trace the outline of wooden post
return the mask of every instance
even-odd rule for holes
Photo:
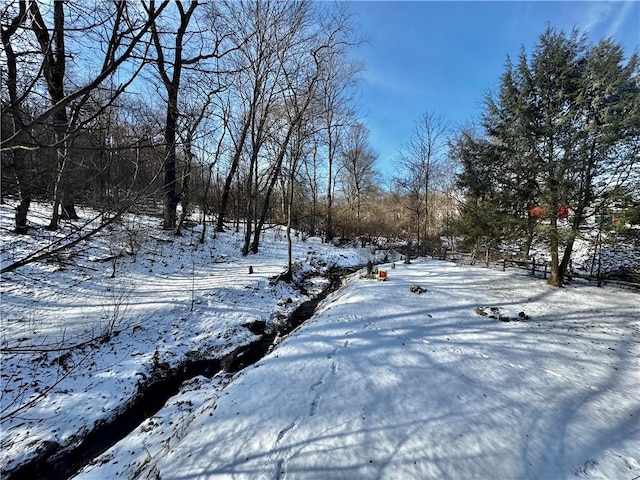
[[[535,275],[535,269],[536,265],[535,258],[534,256],[532,259],[532,267],[531,274],[534,275]]]
[[[502,270],[503,272],[506,271],[506,258],[507,257],[503,258],[503,263]]]
[[[487,246],[485,256],[485,262],[487,269],[489,266],[489,249]]]
[[[601,255],[599,256],[598,265],[598,287],[601,287],[603,278],[602,267]]]
[[[544,264],[544,277],[542,278],[547,279],[547,276],[548,264],[546,261]]]

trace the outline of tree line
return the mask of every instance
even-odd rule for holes
[[[244,253],[258,250],[260,233],[266,221],[287,220],[302,224],[310,232],[322,230],[329,241],[336,231],[335,190],[352,192],[347,182],[357,183],[356,193],[348,202],[360,202],[363,194],[362,175],[374,175],[371,165],[362,172],[359,163],[371,163],[370,153],[360,149],[359,142],[368,141],[366,129],[355,115],[354,92],[361,65],[349,57],[349,49],[358,41],[345,6],[303,2],[254,1],[101,3],[54,2],[50,5],[30,0],[7,2],[2,12],[3,71],[2,100],[2,130],[3,194],[19,197],[15,218],[15,232],[26,233],[31,199],[53,201],[50,229],[57,229],[61,218],[77,219],[76,205],[81,204],[112,210],[162,206],[162,228],[179,233],[185,219],[198,207],[201,213],[215,212],[215,230],[222,231],[230,220],[245,225]]]
[[[273,223],[330,241],[339,238],[413,240],[424,253],[461,239],[469,245],[496,248],[501,242],[523,239],[525,257],[535,234],[549,239],[553,284],[562,283],[575,239],[587,219],[616,205],[637,207],[640,109],[637,53],[626,59],[622,47],[609,38],[591,46],[577,30],[568,35],[549,28],[529,55],[523,50],[516,65],[508,59],[497,92],[488,96],[479,126],[452,128],[443,115],[428,111],[416,121],[413,134],[394,159],[395,173],[386,179],[377,171],[377,154],[370,146],[369,131],[357,112],[358,79],[363,66],[350,56],[359,39],[345,3],[259,0],[102,2],[85,4],[59,1],[46,5],[33,0],[8,1],[2,9],[2,195],[17,199],[14,231],[27,234],[31,200],[51,202],[50,230],[58,229],[61,219],[77,219],[76,205],[86,205],[103,212],[106,221],[133,209],[161,215],[161,228],[180,234],[186,222],[197,220],[219,232],[231,228],[243,233],[242,254],[257,253],[264,228]],[[565,228],[560,210],[571,212],[571,225]]]

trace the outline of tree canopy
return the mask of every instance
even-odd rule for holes
[[[538,206],[544,214],[545,227],[542,231],[549,243],[552,270],[550,283],[560,286],[566,273],[577,233],[588,217],[600,211],[617,189],[623,188],[637,176],[640,141],[640,78],[637,52],[626,58],[622,46],[607,38],[593,45],[587,44],[587,37],[576,30],[568,34],[550,27],[542,34],[531,55],[522,51],[515,66],[508,58],[497,94],[487,97],[480,135],[462,134],[455,143],[454,149],[463,169],[457,180],[469,197],[463,217],[469,225],[480,226],[482,221],[497,215],[519,233],[528,232],[539,220],[530,216],[531,207]],[[486,235],[493,240],[503,238],[509,229],[495,228]],[[568,225],[561,225],[567,207],[571,214]]]

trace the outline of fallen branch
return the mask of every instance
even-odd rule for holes
[[[71,236],[69,236],[59,239],[22,259],[15,262],[0,270],[0,274],[7,273],[29,264],[49,257],[74,246],[90,238],[121,218],[123,214],[128,210],[129,206],[116,212],[114,216],[99,225],[85,234],[67,243],[61,245],[56,248],[51,249],[52,246],[58,245]],[[101,213],[90,220],[87,225],[102,215]]]

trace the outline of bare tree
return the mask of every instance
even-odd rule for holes
[[[175,235],[180,235],[181,229],[185,219],[189,214],[191,198],[190,191],[190,183],[193,166],[196,160],[196,155],[194,151],[195,143],[197,139],[196,134],[212,102],[213,92],[207,92],[203,103],[196,109],[186,112],[183,118],[184,122],[179,136],[182,142],[185,158],[183,171],[181,178],[180,194],[181,212],[178,218],[174,231]]]
[[[53,25],[51,36],[36,2],[30,1],[29,10],[32,21],[32,28],[40,47],[43,58],[42,68],[48,92],[53,105],[62,101],[65,96],[64,87],[66,64],[64,9],[64,2],[54,2]],[[70,128],[67,112],[64,108],[56,111],[53,116],[53,128],[55,136],[57,161],[57,173],[54,186],[54,203],[50,229],[56,229],[58,225],[60,204],[62,204],[62,213],[65,218],[78,219],[69,191],[68,177],[66,173],[70,152],[69,138],[67,134]]]
[[[431,208],[431,200],[434,194],[434,189],[441,177],[447,158],[446,154],[448,125],[442,116],[429,112],[422,115],[415,127],[414,134],[407,145],[401,150],[398,165],[398,174],[395,179],[396,186],[401,194],[398,198],[405,200],[405,207],[415,214],[417,242],[420,246],[421,239],[426,240],[431,231],[430,225],[432,213]]]
[[[22,59],[22,64],[14,63],[16,71],[21,68],[30,80],[23,82],[22,91],[16,90],[13,100],[9,97],[8,111],[14,112],[31,99],[38,99],[41,95],[40,88],[43,82],[51,105],[18,120],[9,135],[3,135],[0,146],[3,153],[18,151],[33,151],[45,148],[54,148],[56,153],[56,170],[53,185],[54,208],[49,228],[56,229],[61,214],[70,217],[76,216],[73,202],[74,188],[70,180],[72,139],[103,112],[101,108],[92,108],[87,115],[84,106],[101,98],[109,105],[124,92],[142,68],[143,62],[132,65],[124,80],[111,90],[110,95],[103,97],[96,94],[121,66],[131,59],[134,52],[141,46],[154,19],[142,17],[124,1],[111,4],[93,4],[81,6],[64,2],[53,2],[52,11],[42,11],[37,1],[18,2],[18,26],[29,27],[35,41],[34,49],[24,35],[18,37],[12,29],[3,27],[3,41],[13,54],[13,60]],[[25,230],[29,192],[20,187],[23,193],[21,202],[18,207],[16,229]],[[82,69],[72,77],[67,68],[67,60],[70,54],[75,54],[75,62],[81,65],[84,59],[91,68]],[[46,122],[51,122],[54,135],[51,141],[38,131]],[[85,8],[77,12],[69,22],[75,22],[73,28],[67,25],[66,10]],[[94,41],[103,48],[80,48],[86,37]],[[155,14],[159,14],[169,2],[165,1]],[[67,47],[70,43],[75,46],[74,52],[68,51]],[[103,56],[96,56],[94,52],[102,50]],[[86,72],[98,72],[92,76]]]
[[[236,114],[234,142],[234,151],[225,180],[220,203],[217,230],[223,231],[234,180],[238,177],[238,170],[243,157],[249,161],[244,170],[244,213],[246,217],[245,244],[244,251],[248,253],[248,241],[253,227],[252,222],[259,210],[261,216],[267,211],[269,203],[263,201],[261,210],[256,202],[272,189],[278,178],[281,147],[291,139],[286,126],[291,127],[295,112],[291,117],[288,112],[293,104],[286,96],[290,89],[284,77],[284,67],[293,72],[291,64],[305,58],[310,67],[314,65],[309,53],[321,43],[328,47],[322,54],[322,67],[316,80],[318,87],[313,101],[317,112],[323,111],[329,139],[328,155],[330,160],[329,171],[338,147],[338,136],[348,110],[349,93],[359,67],[348,59],[347,52],[352,36],[345,7],[326,8],[307,2],[288,3],[255,0],[246,2],[226,4],[233,30],[237,34],[236,44],[243,44],[235,56],[235,69],[239,72],[237,94],[241,108]],[[265,167],[259,163],[264,148],[272,148],[273,156]],[[303,38],[311,26],[317,38]],[[256,250],[259,236],[257,232],[250,250]],[[285,130],[273,133],[276,124],[285,125]],[[283,122],[277,117],[283,114],[289,119]],[[259,181],[265,174],[269,178],[264,182]],[[268,145],[273,140],[281,146]],[[328,175],[333,179],[334,171]]]
[[[293,258],[292,237],[294,202],[296,180],[304,153],[304,147],[307,142],[306,139],[312,135],[300,122],[296,126],[294,138],[289,150],[289,160],[287,168],[288,173],[288,177],[286,181],[286,209],[287,221],[286,228],[287,250],[287,256],[288,260],[286,272],[280,278],[286,281],[291,281],[293,278]]]
[[[357,43],[349,26],[349,15],[340,5],[331,16],[330,21],[336,24],[335,35],[335,44],[326,60],[320,82],[321,86],[322,110],[326,148],[326,160],[327,176],[326,199],[325,236],[326,241],[331,241],[334,235],[333,216],[334,167],[341,145],[341,141],[344,131],[353,120],[354,90],[359,74],[363,69],[363,65],[348,58],[347,53],[347,48]]]
[[[211,187],[214,168],[218,165],[227,148],[226,142],[229,131],[230,124],[229,120],[231,108],[231,104],[220,97],[221,102],[218,108],[218,122],[211,132],[207,132],[207,137],[214,138],[217,136],[213,150],[207,153],[208,160],[206,163],[206,177],[204,187],[201,193],[202,229],[200,239],[200,243],[204,243],[206,228],[206,216],[210,209],[208,201],[209,193]]]
[[[306,141],[308,136],[301,136],[302,122],[312,127],[311,110],[318,93],[317,89],[319,78],[323,69],[326,52],[332,48],[330,35],[325,39],[326,30],[322,33],[317,30],[319,24],[313,24],[310,10],[299,11],[301,15],[298,21],[292,24],[293,31],[297,33],[297,38],[293,36],[292,48],[279,52],[283,89],[283,102],[279,121],[281,135],[275,134],[276,146],[275,162],[271,166],[260,217],[258,221],[251,246],[251,251],[256,254],[259,246],[260,234],[268,213],[273,192],[282,170],[284,160],[290,149],[291,142],[296,138],[299,142]],[[297,151],[303,147],[299,146]]]
[[[230,29],[233,33],[232,42],[238,47],[231,58],[233,69],[237,72],[233,86],[236,97],[234,101],[240,105],[236,121],[235,135],[231,136],[234,146],[234,151],[224,184],[218,211],[216,231],[224,232],[224,222],[227,214],[233,181],[237,176],[241,158],[248,151],[251,164],[247,170],[247,181],[248,195],[253,190],[254,170],[260,148],[265,140],[266,123],[270,110],[274,104],[277,84],[274,78],[277,72],[277,51],[281,42],[277,35],[279,26],[286,30],[286,24],[282,24],[287,9],[295,8],[295,4],[291,4],[269,1],[252,0],[244,2],[223,2]],[[250,206],[253,200],[248,198]]]
[[[27,20],[27,7],[26,0],[20,0],[18,4],[18,10],[12,13],[12,18],[6,28],[3,21],[1,32],[1,38],[7,60],[6,85],[8,92],[8,97],[6,103],[3,98],[3,112],[6,111],[8,118],[6,125],[9,129],[8,136],[14,136],[25,128],[25,115],[22,109],[23,96],[18,94],[18,55],[12,46],[12,39]],[[16,149],[11,152],[13,156],[13,164],[20,200],[15,212],[15,232],[23,234],[28,232],[27,217],[32,197],[31,188],[26,169],[26,149]],[[3,120],[3,138],[5,131],[5,124]]]
[[[362,123],[355,123],[349,130],[346,136],[343,149],[340,156],[341,172],[341,188],[350,210],[355,217],[355,235],[360,237],[362,220],[363,204],[374,190],[376,177],[375,162],[377,157],[369,145],[369,131]]]
[[[311,140],[312,144],[310,154],[307,160],[302,166],[304,178],[304,182],[308,188],[310,197],[309,199],[308,212],[306,216],[308,220],[306,230],[308,235],[315,235],[319,233],[319,228],[322,216],[326,214],[322,209],[320,202],[320,191],[322,178],[320,170],[322,163],[321,153],[320,151],[322,142],[320,132],[316,131]]]
[[[206,37],[198,26],[193,31],[189,30],[196,9],[199,5],[197,0],[189,2],[187,9],[182,1],[175,1],[178,21],[171,46],[168,36],[169,27],[160,27],[157,19],[151,27],[152,37],[156,55],[155,63],[162,83],[165,88],[166,113],[164,130],[165,150],[163,192],[164,196],[163,207],[163,228],[179,231],[176,227],[176,213],[179,200],[176,187],[176,158],[177,128],[180,114],[179,99],[183,70],[188,69],[200,69],[207,71],[205,64],[208,60],[218,59],[226,54],[222,50],[226,36],[214,33],[213,37]],[[217,27],[215,19],[218,15],[215,9],[209,9],[211,30]],[[151,16],[155,13],[155,2],[151,1],[145,7]],[[215,75],[218,69],[210,68],[207,73]],[[193,48],[193,52],[189,57],[184,49]],[[188,45],[190,40],[197,45]],[[176,20],[174,15],[170,20]]]

